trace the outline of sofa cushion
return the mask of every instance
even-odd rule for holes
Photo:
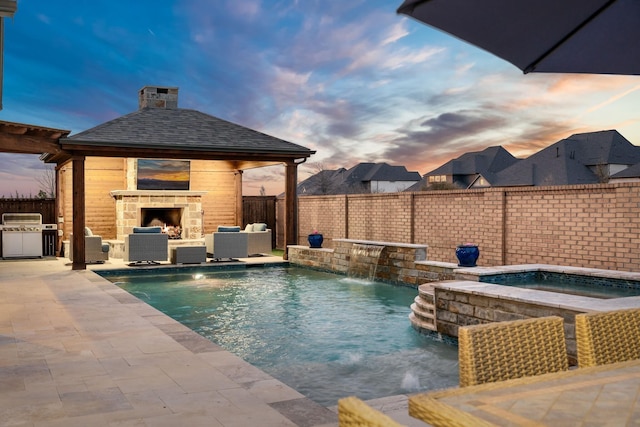
[[[153,227],[134,227],[133,229],[133,233],[151,233],[155,234],[157,233],[161,233],[162,231],[161,227],[157,226]]]
[[[253,231],[266,231],[267,229],[267,224],[265,223],[254,223],[253,226]]]
[[[239,232],[240,230],[240,226],[218,226],[217,229],[218,232]]]
[[[244,230],[246,232],[252,232],[253,230],[253,226],[255,225],[251,224],[247,224]]]

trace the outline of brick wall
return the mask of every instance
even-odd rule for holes
[[[300,196],[299,201],[299,243],[307,246],[306,235],[315,228],[324,235],[324,247],[333,248],[333,239],[341,238],[422,244],[428,245],[428,260],[456,263],[455,246],[469,241],[479,245],[481,253],[478,265],[483,266],[539,263],[632,271],[640,270],[640,182],[592,185],[487,189],[358,195],[318,196]]]
[[[330,248],[333,247],[331,241],[327,241],[326,236],[330,236],[334,238],[344,237],[346,230],[346,213],[347,200],[345,195],[340,196],[308,196],[299,198],[299,203],[298,208],[299,212],[298,243],[301,245],[308,245],[307,236],[315,230],[321,232],[326,239],[322,246]],[[284,204],[284,199],[279,199],[278,204]],[[305,203],[300,203],[303,199]]]

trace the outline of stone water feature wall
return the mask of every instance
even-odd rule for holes
[[[332,248],[326,248],[314,249],[307,246],[293,245],[288,247],[288,258],[290,263],[341,273],[347,275],[351,258],[351,250],[354,244],[375,245],[384,246],[379,258],[374,279],[389,283],[416,287],[422,283],[441,280],[454,279],[453,270],[454,264],[427,261],[427,246],[414,244],[344,239],[333,239]]]

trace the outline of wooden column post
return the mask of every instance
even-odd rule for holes
[[[73,196],[72,200],[73,208],[73,257],[72,270],[86,270],[85,245],[84,233],[85,225],[85,156],[77,156],[72,159],[73,170],[72,175]]]
[[[60,222],[60,218],[63,217],[63,203],[64,197],[62,191],[61,173],[60,169],[62,165],[57,164],[55,168],[55,223],[57,224],[56,239],[55,237],[56,244],[55,253],[57,257],[61,256],[62,252],[62,247],[63,243],[62,234],[64,223]],[[69,254],[64,254],[67,256]]]
[[[246,226],[243,223],[243,199],[242,184],[243,170],[234,170],[235,184],[235,201],[236,205],[235,210],[235,224],[242,227]]]
[[[288,245],[298,245],[298,214],[297,191],[297,164],[294,162],[287,162],[285,168],[286,175],[285,178],[285,190],[284,229],[284,239],[285,247],[283,259],[288,260]]]

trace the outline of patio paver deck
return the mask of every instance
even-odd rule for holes
[[[337,426],[336,410],[323,407],[136,298],[91,271],[72,271],[65,258],[57,259],[0,261],[0,426],[171,426],[175,425],[204,426]],[[372,401],[372,406],[377,407],[406,425],[426,425],[408,417],[406,395]],[[113,259],[110,264],[88,268],[114,268]]]

